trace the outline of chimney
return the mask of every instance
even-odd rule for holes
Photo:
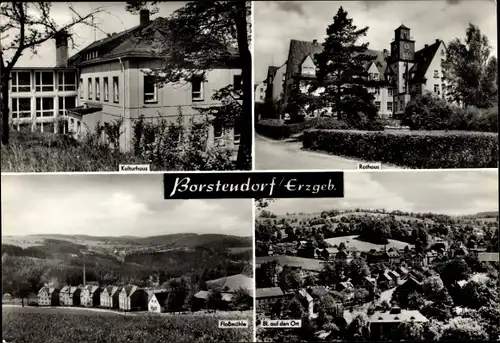
[[[440,42],[440,39],[436,39],[435,42],[438,43]]]
[[[314,39],[313,42],[314,45],[317,45],[318,44],[317,39]]]
[[[86,284],[86,276],[85,267],[85,263],[83,266],[83,285],[85,288]]]
[[[150,11],[147,9],[141,9],[140,12],[140,25],[143,26],[144,26],[150,23]]]
[[[428,44],[425,44],[424,47],[427,48],[428,48]]]
[[[68,65],[68,39],[70,35],[65,31],[60,31],[54,36],[56,47],[56,67],[67,67]]]

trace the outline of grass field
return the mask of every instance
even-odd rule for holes
[[[352,247],[359,251],[368,251],[372,249],[376,249],[379,250],[385,246],[381,244],[376,244],[360,240],[359,240],[357,235],[353,235],[351,236],[345,236],[325,239],[326,242],[332,245],[338,245],[343,242],[347,247]],[[389,239],[389,244],[388,242],[387,248],[403,249],[408,245],[410,248],[414,246],[404,242],[395,240]]]
[[[227,319],[241,319],[221,314],[210,316],[187,315],[153,316],[137,316],[121,315],[108,312],[91,312],[75,310],[67,312],[62,309],[8,307],[10,308],[2,308],[2,339],[7,342],[24,343],[40,342],[49,343],[62,343],[101,342],[105,343],[142,342],[152,343],[169,342],[247,342],[252,341],[252,322],[250,313],[244,318],[248,320],[249,327],[244,329],[237,328],[223,329],[218,328],[218,320]]]
[[[271,261],[276,261],[279,265],[283,266],[287,265],[287,266],[300,268],[305,270],[314,271],[320,271],[323,269],[323,265],[322,261],[315,259],[305,258],[293,256],[283,255],[276,255],[274,256],[270,256],[256,257],[256,265],[258,266],[263,263]]]

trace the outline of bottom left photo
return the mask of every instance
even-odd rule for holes
[[[253,203],[251,199],[164,200],[162,174],[110,174],[32,175],[2,175],[2,342],[114,342],[253,342],[254,323],[253,318],[254,289],[253,260]]]

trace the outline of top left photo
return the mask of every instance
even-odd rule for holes
[[[128,1],[124,2],[4,2],[0,4],[0,48],[1,169],[1,173],[62,172],[174,171],[252,170],[252,110],[253,106],[251,38],[251,1],[241,2],[216,1],[210,2],[190,2]]]

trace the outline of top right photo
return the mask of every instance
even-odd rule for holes
[[[490,0],[441,0],[433,1],[254,1],[254,71],[255,141],[254,152],[255,170],[440,169],[498,168],[498,90],[496,2]]]

